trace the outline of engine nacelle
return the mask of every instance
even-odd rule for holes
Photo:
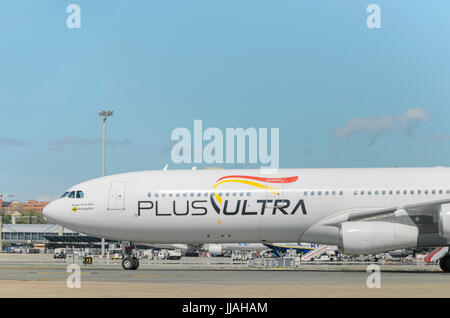
[[[221,244],[209,244],[207,248],[208,252],[209,252],[216,255],[221,255],[223,250],[223,245]]]
[[[441,204],[439,210],[439,216],[438,220],[439,234],[440,236],[445,238],[450,239],[450,204]]]
[[[340,237],[340,247],[343,254],[373,254],[417,246],[418,234],[418,227],[395,223],[376,221],[356,222],[345,222],[340,225],[339,233]]]

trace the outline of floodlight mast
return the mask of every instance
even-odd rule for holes
[[[103,130],[102,151],[102,176],[105,176],[105,165],[106,135],[106,121],[108,117],[113,116],[114,112],[115,111],[106,110],[104,110],[100,112],[99,111],[98,115],[103,118]],[[105,240],[103,237],[101,240],[101,255],[103,259],[105,255]]]
[[[106,121],[108,117],[113,116],[114,112],[115,111],[102,110],[104,111],[99,112],[99,116],[102,117],[103,117],[103,132],[102,153],[102,176],[105,176],[105,162],[106,142]]]

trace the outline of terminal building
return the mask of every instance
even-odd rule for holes
[[[10,252],[19,247],[27,247],[33,249],[40,249],[36,252],[44,252],[58,248],[101,248],[101,238],[87,235],[63,228],[58,225],[52,224],[1,224],[1,241],[3,246],[2,251],[5,252]],[[105,240],[106,246],[107,248],[109,244],[113,243],[117,244],[117,241]]]
[[[60,232],[60,226],[53,224],[2,224],[2,236],[3,244],[11,243],[18,244],[23,244],[28,242],[39,243],[43,243],[46,241],[45,236],[59,236]],[[78,235],[80,234],[67,229],[63,229],[62,234],[64,236],[71,236]]]

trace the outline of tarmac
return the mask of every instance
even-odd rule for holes
[[[373,282],[374,273],[366,271],[369,264],[302,264],[296,269],[270,269],[254,267],[248,267],[246,263],[232,263],[231,258],[200,258],[184,257],[179,261],[163,261],[141,260],[139,269],[134,271],[123,271],[119,260],[105,260],[94,258],[93,265],[83,265],[81,260],[53,260],[52,255],[40,254],[0,254],[0,297],[140,297],[163,298],[170,297],[231,298],[244,298],[354,297],[450,297],[450,274],[444,273],[435,265],[418,265],[412,264],[386,265],[380,264],[379,288],[369,288],[367,282]],[[73,272],[67,269],[72,263],[80,267],[80,288],[70,288],[66,281],[73,282]]]

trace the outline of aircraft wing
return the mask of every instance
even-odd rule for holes
[[[434,200],[399,206],[394,206],[389,208],[369,209],[355,209],[343,211],[328,217],[319,222],[321,225],[332,226],[339,226],[340,223],[351,221],[359,221],[363,220],[368,221],[372,220],[396,222],[401,223],[419,225],[416,223],[425,224],[431,224],[436,223],[437,214],[441,205],[450,203],[450,199],[446,199]]]

